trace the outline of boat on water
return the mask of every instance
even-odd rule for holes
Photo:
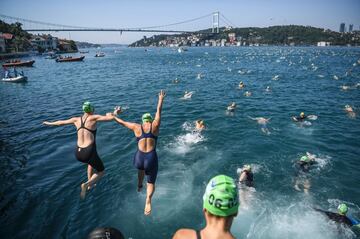
[[[89,53],[89,51],[81,51],[78,53],[83,54]]]
[[[13,61],[8,61],[1,66],[6,67],[32,67],[35,61],[35,60],[26,61],[16,60],[11,60]]]
[[[104,57],[105,55],[105,53],[101,52],[100,53],[96,53],[95,57]]]
[[[2,78],[2,81],[5,82],[20,83],[25,82],[27,81],[27,77],[26,76],[18,75],[20,76],[12,77]]]
[[[85,57],[86,56],[76,57],[69,56],[65,57],[61,57],[61,56],[57,58],[56,61],[57,62],[72,62],[79,61],[83,61],[83,60]]]
[[[5,72],[5,77],[0,81],[7,82],[18,83],[25,82],[27,81],[27,77],[25,76],[23,72],[19,73],[18,73],[16,69],[14,67],[13,77],[7,69]]]

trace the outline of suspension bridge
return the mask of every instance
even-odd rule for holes
[[[66,25],[52,23],[22,18],[4,15],[5,14],[0,14],[0,20],[10,23],[18,22],[22,24],[23,30],[30,32],[91,32],[133,32],[141,32],[164,33],[191,33],[196,32],[193,30],[174,30],[173,27],[186,24],[191,23],[198,21],[202,19],[209,19],[211,16],[211,31],[207,32],[205,31],[202,33],[209,33],[213,34],[215,33],[219,33],[220,23],[220,19],[224,27],[232,27],[234,26],[231,21],[227,19],[224,15],[219,12],[213,12],[208,14],[198,17],[178,22],[167,24],[161,25],[140,27],[126,28],[107,28],[89,27],[85,27]]]

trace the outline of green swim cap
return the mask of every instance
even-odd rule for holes
[[[346,204],[343,203],[338,206],[338,210],[339,214],[343,215],[347,215],[346,214],[348,210],[348,208]]]
[[[152,122],[153,120],[153,119],[150,113],[145,113],[144,115],[143,113],[142,120],[143,123],[148,122]]]
[[[87,102],[84,102],[82,108],[85,113],[89,113],[94,112],[94,107],[89,101],[85,101]]]
[[[306,156],[302,156],[300,159],[301,162],[305,162],[306,163],[310,162],[310,158]]]
[[[218,175],[210,180],[206,188],[206,190],[203,196],[203,208],[207,210],[210,213],[217,216],[225,217],[233,215],[237,213],[239,205],[238,194],[238,190],[234,180],[230,177],[225,175]]]

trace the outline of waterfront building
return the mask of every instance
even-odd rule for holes
[[[341,23],[340,26],[339,32],[344,33],[345,31],[345,23]]]
[[[229,33],[228,36],[230,44],[235,44],[236,38],[236,33]]]
[[[320,41],[321,42],[317,42],[317,46],[321,47],[330,46],[330,42]]]
[[[353,31],[353,24],[349,24],[349,28],[348,31],[351,32]]]
[[[2,33],[0,33],[0,53],[2,53],[6,52],[5,45],[5,40],[3,36],[2,37]]]
[[[31,40],[32,45],[43,50],[56,50],[58,47],[59,42],[57,37],[54,37],[49,34],[47,35],[43,34],[45,35],[38,35],[34,36]]]
[[[7,48],[9,48],[10,43],[13,38],[13,34],[7,33],[0,33],[0,52],[6,52]]]
[[[59,49],[60,47],[63,51],[68,52],[72,51],[71,44],[66,41],[63,40],[59,40],[59,47],[60,45]]]

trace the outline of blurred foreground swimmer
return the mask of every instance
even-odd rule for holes
[[[179,229],[172,238],[175,239],[205,239],[209,238],[216,239],[232,239],[236,238],[232,235],[230,230],[234,219],[237,215],[239,206],[238,190],[235,182],[232,178],[225,175],[218,175],[210,180],[203,196],[203,210],[206,222],[206,226],[202,230],[184,229]]]
[[[87,239],[125,239],[125,238],[122,233],[118,230],[114,228],[108,227],[104,228],[97,228],[92,231],[88,236]]]

